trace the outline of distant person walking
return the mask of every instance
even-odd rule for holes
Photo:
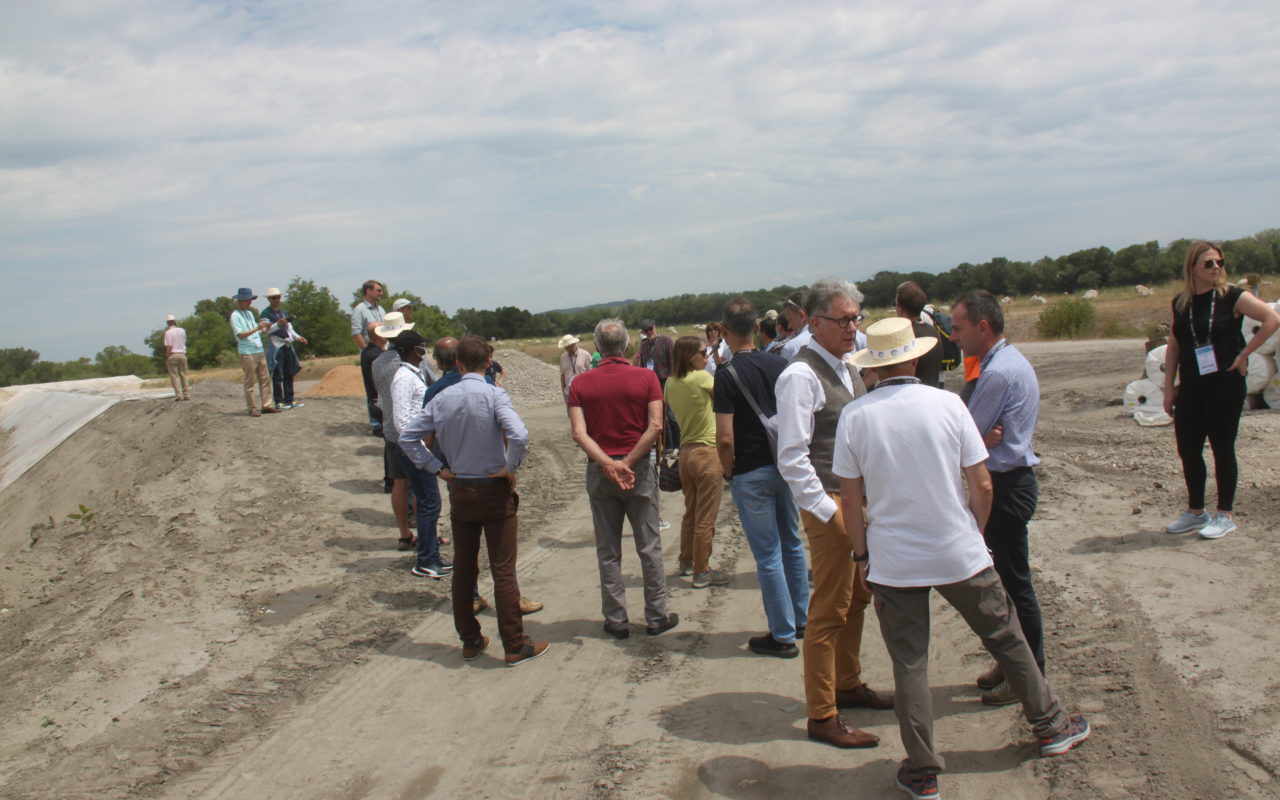
[[[175,395],[175,401],[190,401],[189,390],[188,367],[186,352],[186,331],[178,325],[174,315],[170,314],[166,316],[166,329],[163,336],[163,342],[165,349],[165,363]]]
[[[558,341],[558,346],[561,351],[559,365],[562,394],[567,401],[570,384],[576,376],[589,370],[592,366],[592,358],[588,352],[578,347],[580,339],[572,334],[566,334]]]
[[[659,532],[658,488],[656,475],[648,456],[663,428],[663,397],[655,372],[627,364],[625,353],[630,339],[621,319],[603,319],[597,324],[594,339],[602,358],[600,366],[574,378],[567,400],[573,438],[587,455],[586,485],[591,507],[598,557],[605,633],[623,640],[630,635],[621,564],[623,519],[629,519],[642,574],[648,635],[658,635],[678,625],[678,615],[667,610],[667,591]]]
[[[263,413],[280,413],[269,401],[268,388],[270,382],[261,335],[271,324],[265,320],[259,320],[251,307],[252,301],[258,297],[248,288],[240,288],[233,298],[236,302],[236,310],[231,312],[230,323],[236,339],[243,373],[243,382],[248,414],[253,417],[259,417]],[[254,397],[254,385],[256,381],[258,388],[258,401]]]
[[[775,449],[764,420],[774,423],[777,410],[775,386],[787,363],[778,355],[757,351],[751,338],[756,329],[755,306],[746,298],[736,298],[725,305],[723,320],[724,335],[733,351],[733,362],[715,375],[714,400],[718,453],[724,475],[731,476],[732,495],[747,541],[754,557],[769,633],[747,640],[751,652],[790,659],[800,655],[796,643],[806,630],[810,590],[804,546],[799,534],[797,507],[777,468]]]
[[[1082,716],[1068,715],[1044,679],[1022,633],[980,531],[991,508],[992,488],[984,462],[988,456],[974,421],[958,396],[926,385],[913,374],[920,360],[938,345],[937,337],[917,337],[908,318],[889,318],[869,327],[869,347],[853,355],[854,366],[875,371],[879,379],[871,392],[844,407],[837,427],[833,471],[840,476],[843,516],[857,569],[872,588],[883,638],[894,665],[896,713],[906,754],[895,783],[915,800],[938,798],[937,775],[946,765],[934,744],[932,696],[929,685],[930,593],[933,588],[956,609],[996,660],[1037,735],[1042,756],[1062,755],[1090,736],[1090,726]]]
[[[478,336],[466,336],[458,343],[457,356],[464,373],[454,388],[440,394],[414,415],[401,430],[400,447],[418,468],[437,474],[448,483],[455,555],[451,596],[455,626],[462,643],[464,660],[477,659],[489,644],[475,615],[473,601],[478,574],[478,555],[482,536],[486,544],[495,586],[495,604],[507,667],[520,665],[547,651],[549,641],[534,642],[525,634],[520,609],[520,592],[515,573],[519,498],[516,492],[516,473],[527,450],[528,432],[505,391],[487,383],[483,374],[489,362],[487,343]],[[434,436],[445,458],[443,463],[424,446],[423,439]],[[401,351],[406,365],[417,355]]]
[[[1280,316],[1256,296],[1228,283],[1226,265],[1221,249],[1208,241],[1198,241],[1189,246],[1184,265],[1184,289],[1172,302],[1172,333],[1166,351],[1164,387],[1164,410],[1174,418],[1176,442],[1188,495],[1188,509],[1166,527],[1168,534],[1198,533],[1205,539],[1219,539],[1237,528],[1232,516],[1238,477],[1235,443],[1244,400],[1249,356],[1280,327]],[[1217,491],[1217,511],[1211,515],[1205,511],[1206,468],[1202,452],[1207,437],[1214,456]],[[1246,316],[1262,324],[1247,344],[1241,329],[1241,318]]]
[[[371,325],[382,321],[385,315],[380,303],[384,290],[383,285],[378,281],[369,279],[362,286],[363,298],[352,307],[351,320],[351,331],[353,339],[362,357],[368,346],[367,336]],[[381,435],[381,421],[374,416],[377,410],[376,398],[372,393],[372,380],[365,381],[368,420],[374,435]]]
[[[679,564],[681,576],[692,574],[692,587],[697,589],[728,584],[728,578],[719,571],[711,570],[709,562],[717,517],[723,492],[723,475],[715,449],[715,422],[712,410],[712,393],[715,380],[705,370],[707,356],[701,338],[683,335],[676,341],[673,356],[673,371],[664,388],[665,400],[677,420],[681,433],[678,462],[685,506],[681,529]]]
[[[294,401],[294,378],[301,369],[301,364],[293,346],[296,341],[306,346],[307,341],[294,327],[289,317],[282,307],[282,295],[278,288],[270,288],[266,296],[270,306],[261,313],[261,318],[272,324],[266,331],[268,336],[267,363],[272,379],[272,392],[275,408],[284,410],[304,407],[302,403]]]

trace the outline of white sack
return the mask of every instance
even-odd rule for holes
[[[1254,353],[1263,355],[1280,354],[1280,329],[1271,335]],[[1259,328],[1261,323],[1244,316],[1242,324],[1242,330],[1247,344]],[[1272,309],[1280,313],[1280,302],[1267,304]]]
[[[1162,388],[1164,384],[1165,368],[1165,361],[1167,350],[1167,345],[1161,345],[1149,351],[1145,363],[1145,372],[1148,380],[1152,381]]]
[[[1163,408],[1144,406],[1135,410],[1134,415],[1135,421],[1141,426],[1147,427],[1168,425],[1172,423],[1172,418],[1163,411]]]
[[[1145,379],[1140,379],[1129,384],[1124,390],[1122,406],[1125,413],[1132,416],[1140,408],[1153,408],[1159,410],[1163,409],[1163,393],[1160,385]]]
[[[1249,358],[1246,379],[1247,394],[1262,393],[1277,371],[1277,364],[1273,357],[1260,355],[1255,352]]]

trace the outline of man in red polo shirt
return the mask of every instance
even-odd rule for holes
[[[667,594],[659,528],[657,477],[647,458],[663,428],[663,396],[654,371],[629,365],[624,357],[630,339],[624,324],[615,318],[598,322],[593,336],[602,360],[598,367],[575,377],[570,385],[567,403],[574,439],[589,457],[586,479],[594,526],[600,575],[605,632],[621,640],[630,634],[621,566],[623,517],[630,519],[643,577],[647,634],[656,636],[676,626],[679,617],[666,609]]]

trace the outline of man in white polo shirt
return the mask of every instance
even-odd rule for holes
[[[914,376],[918,359],[938,343],[935,337],[915,337],[910,320],[892,317],[869,327],[868,347],[851,358],[856,367],[876,370],[877,381],[870,393],[846,405],[838,421],[832,470],[840,477],[842,513],[855,560],[873,591],[882,634],[894,666],[896,711],[907,756],[897,775],[897,786],[916,800],[938,798],[937,775],[946,765],[934,746],[928,672],[930,589],[935,589],[959,612],[999,664],[1037,734],[1042,756],[1065,754],[1091,734],[1085,717],[1067,714],[1042,675],[1002,585],[980,531],[991,509],[992,487],[985,465],[987,453],[974,421],[957,395],[924,384]]]

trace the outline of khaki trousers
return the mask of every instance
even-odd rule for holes
[[[715,447],[698,443],[687,443],[680,446],[679,467],[685,507],[681,528],[680,561],[692,562],[694,575],[708,571],[716,520],[723,492],[723,473]]]
[[[808,511],[800,510],[801,521],[809,542],[812,578],[806,633],[803,644],[805,692],[809,719],[826,719],[836,714],[835,692],[855,689],[862,684],[860,651],[866,608],[872,597],[869,589],[855,590],[854,569],[849,541],[844,528],[839,494],[829,493],[838,506],[836,512],[826,524]]]
[[[174,353],[167,357],[166,364],[168,373],[173,389],[176,398],[189,399],[188,367],[186,353]]]
[[[253,389],[256,378],[262,409],[267,406],[270,396],[270,377],[268,372],[264,353],[255,353],[253,354],[241,354],[241,362],[244,378],[244,390],[247,407],[250,412],[257,410],[255,403]]]

